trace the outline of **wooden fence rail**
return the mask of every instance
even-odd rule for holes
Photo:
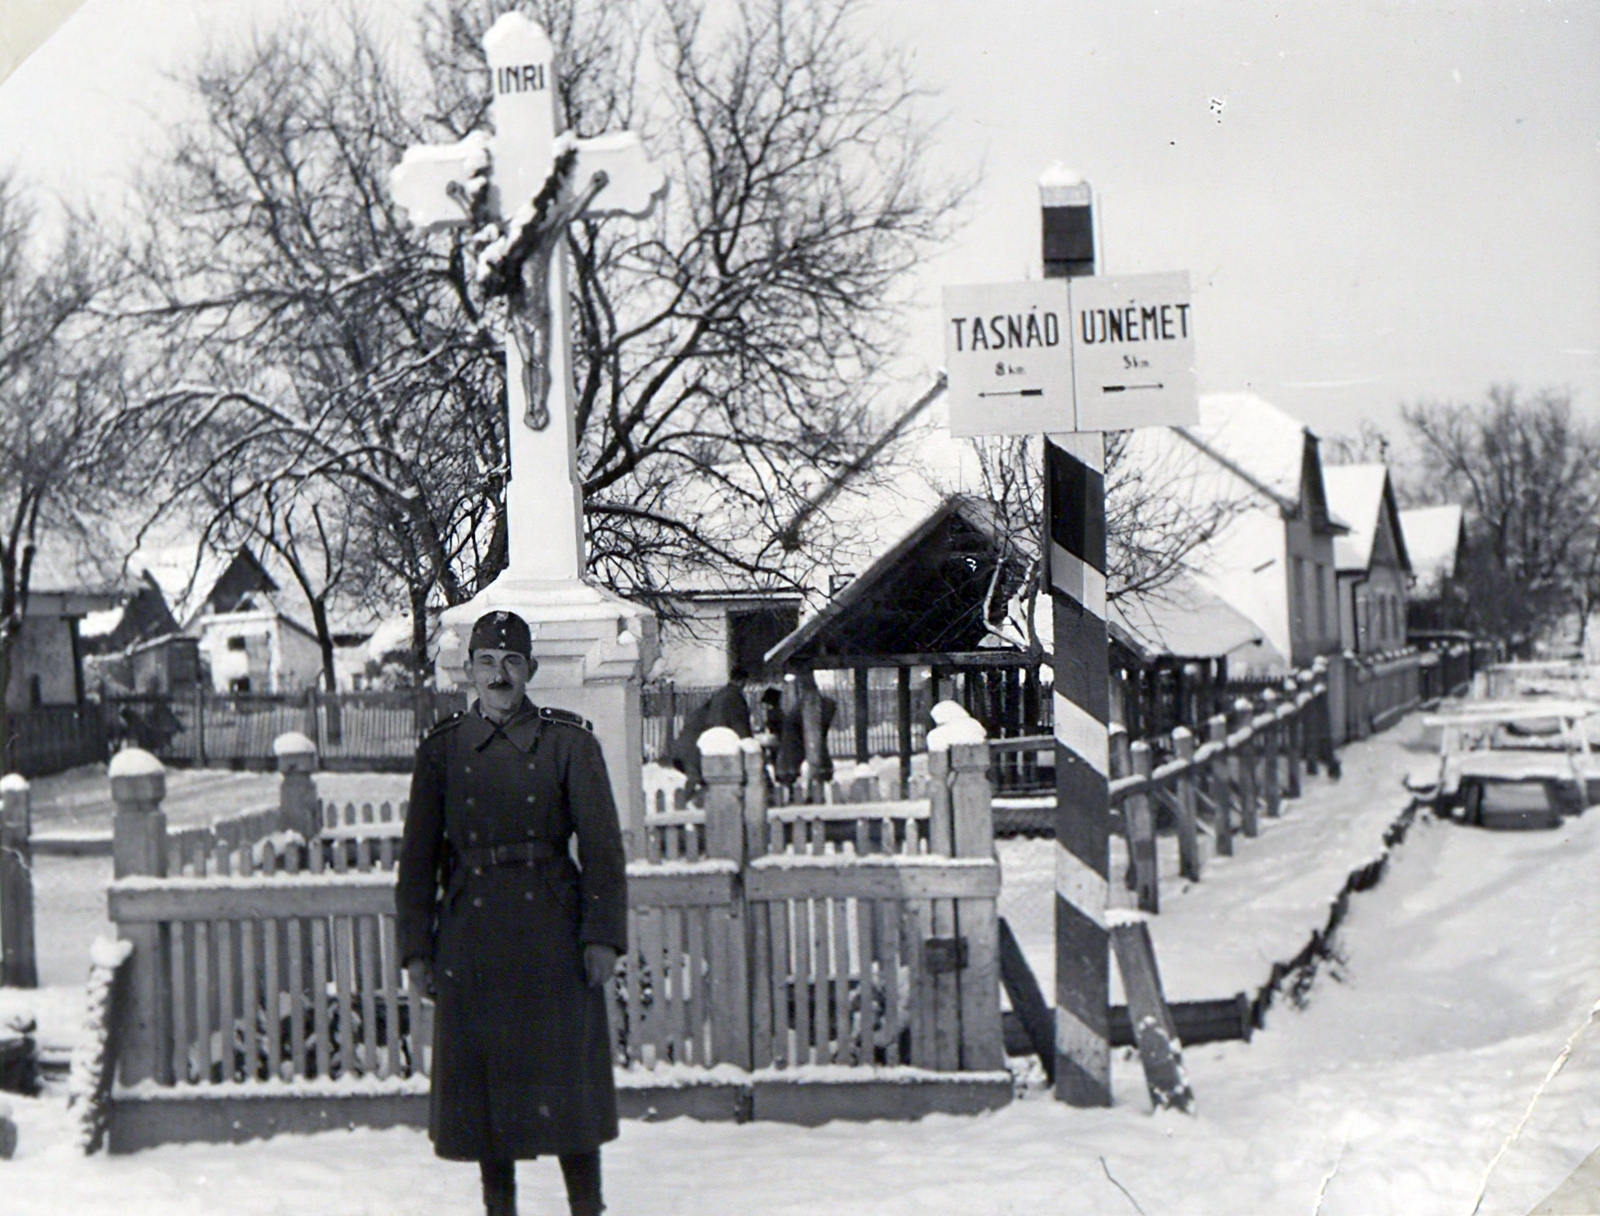
[[[919,804],[768,807],[759,750],[732,748],[705,756],[708,802],[699,819],[653,825],[651,855],[629,866],[629,946],[610,994],[615,1057],[624,1096],[647,1093],[654,1108],[727,1086],[724,1064],[745,1076],[746,1113],[811,1122],[834,1115],[866,1117],[992,1107],[1010,1099],[999,1007],[997,861],[994,855],[986,743],[958,744],[930,756],[930,797]],[[163,766],[146,752],[123,751],[112,764],[115,878],[108,893],[109,915],[132,948],[126,1002],[118,1021],[119,1069],[107,1125],[113,1152],[176,1139],[230,1139],[319,1126],[425,1122],[432,1007],[411,993],[397,955],[392,883],[406,805],[315,803],[308,740],[289,738],[277,750],[284,777],[282,807],[225,831],[166,833]],[[860,1084],[842,1086],[832,1071],[804,1084],[782,1083],[817,1065],[858,1069]],[[650,1091],[662,1065],[676,1070]]]
[[[1111,729],[1112,780],[1109,787],[1112,809],[1119,815],[1130,858],[1127,885],[1136,892],[1139,909],[1158,913],[1160,896],[1156,848],[1158,816],[1163,812],[1171,819],[1178,842],[1180,871],[1187,880],[1200,881],[1203,868],[1202,836],[1208,836],[1217,855],[1232,855],[1236,831],[1248,838],[1258,835],[1261,819],[1280,816],[1284,799],[1300,797],[1303,765],[1310,772],[1317,759],[1332,764],[1325,666],[1285,679],[1280,693],[1264,689],[1257,704],[1242,697],[1235,701],[1232,715],[1216,715],[1207,723],[1207,741],[1198,745],[1192,732],[1180,726],[1165,740],[1128,741],[1127,732],[1114,723]],[[1158,751],[1168,757],[1157,764]]]

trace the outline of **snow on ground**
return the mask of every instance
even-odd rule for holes
[[[608,1203],[613,1214],[938,1214],[1271,1214],[1469,1216],[1481,1194],[1483,1216],[1520,1216],[1542,1203],[1600,1142],[1600,1032],[1589,1020],[1600,991],[1600,813],[1592,812],[1552,832],[1494,833],[1418,818],[1378,888],[1353,896],[1336,948],[1301,1009],[1282,999],[1253,1041],[1189,1048],[1184,1057],[1198,1100],[1197,1115],[1151,1114],[1136,1057],[1116,1054],[1113,1108],[1075,1111],[1034,1088],[994,1115],[802,1129],[772,1124],[629,1123],[605,1155]],[[13,1100],[22,1140],[17,1160],[0,1167],[6,1213],[243,1213],[413,1214],[478,1210],[474,1169],[432,1159],[424,1133],[408,1130],[331,1132],[231,1147],[169,1146],[122,1158],[76,1156],[62,1098]],[[1162,971],[1175,995],[1215,996],[1260,985],[1274,960],[1295,953],[1351,869],[1378,854],[1382,831],[1404,805],[1397,783],[1380,771],[1405,760],[1398,733],[1346,749],[1343,782],[1325,782],[1186,893],[1170,882],[1154,926]],[[1005,902],[1017,919],[1049,894],[1039,843],[1006,842]],[[563,1210],[553,1162],[520,1165],[524,1212]],[[1037,968],[1049,958],[1035,941],[1028,946]]]
[[[1281,818],[1260,818],[1260,834],[1253,839],[1236,832],[1233,857],[1207,855],[1199,884],[1180,878],[1175,836],[1159,838],[1161,913],[1149,919],[1165,993],[1172,1000],[1203,1000],[1255,993],[1269,978],[1273,962],[1290,960],[1327,918],[1330,905],[1349,873],[1381,854],[1383,833],[1410,801],[1402,779],[1416,763],[1423,743],[1419,718],[1412,716],[1386,732],[1340,749],[1344,775],[1336,782],[1324,774],[1305,779],[1302,798],[1283,801]],[[1053,903],[1055,844],[1050,840],[1017,839],[998,842],[1004,880],[999,909],[1015,931],[1048,1000],[1054,992]],[[1120,882],[1128,861],[1124,841],[1114,838],[1111,864],[1113,905],[1133,907],[1137,897]],[[1113,974],[1114,1001],[1121,1002],[1119,979]]]

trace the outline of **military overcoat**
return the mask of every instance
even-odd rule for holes
[[[618,1135],[605,990],[586,986],[582,946],[595,942],[626,950],[625,856],[611,789],[599,743],[575,715],[525,704],[502,728],[473,710],[441,723],[419,745],[402,845],[396,895],[401,960],[432,959],[437,995],[429,1130],[439,1156],[459,1160],[504,1160],[589,1151]],[[576,835],[578,863],[569,856],[569,840]]]

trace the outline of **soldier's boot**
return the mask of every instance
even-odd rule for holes
[[[482,1184],[482,1192],[486,1216],[516,1216],[515,1161],[483,1161],[479,1162]]]
[[[600,1153],[599,1149],[586,1153],[561,1155],[559,1159],[567,1190],[571,1216],[599,1216],[604,1210],[601,1194],[601,1174]]]

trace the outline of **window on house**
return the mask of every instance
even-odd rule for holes
[[[38,674],[34,674],[29,677],[28,685],[30,705],[35,708],[41,707],[44,703],[41,678]]]
[[[795,605],[748,610],[731,610],[728,614],[728,659],[730,671],[743,671],[749,679],[762,670],[765,652],[797,628],[799,611]]]
[[[242,676],[231,679],[229,685],[229,689],[231,693],[248,694],[251,690],[251,681],[249,676]]]
[[[1332,572],[1331,568],[1320,565],[1316,566],[1317,584],[1317,609],[1319,628],[1322,638],[1326,639],[1337,634],[1337,624],[1330,621],[1329,606],[1332,597],[1329,590]]]
[[[232,636],[227,639],[227,649],[231,651],[242,651],[246,650],[246,639],[242,636]]]

